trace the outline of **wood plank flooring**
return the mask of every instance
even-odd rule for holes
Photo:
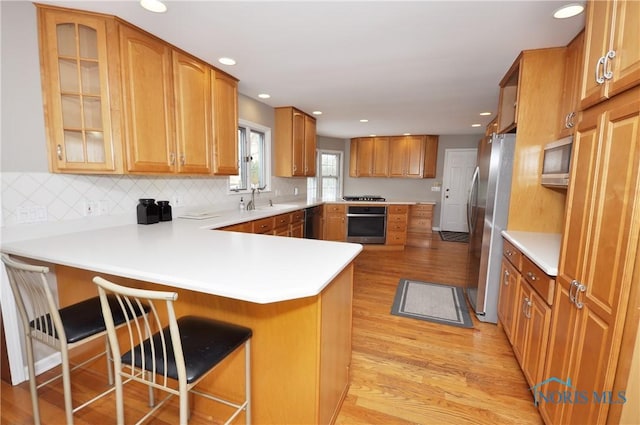
[[[432,248],[408,248],[404,251],[365,251],[356,259],[354,297],[353,332],[353,351],[350,389],[336,422],[341,425],[357,424],[542,424],[529,394],[528,387],[502,331],[497,326],[474,321],[474,329],[459,328],[389,315],[398,279],[405,278],[464,286],[467,244],[434,240]],[[27,383],[13,387],[3,381],[1,385],[0,425],[32,424],[31,407]],[[64,424],[61,384],[40,392],[42,424]],[[113,395],[80,411],[74,417],[76,424],[115,424]],[[74,397],[82,400],[105,385],[105,377],[89,372],[77,372],[72,376]],[[127,413],[129,422],[147,407],[145,390],[128,389],[126,393],[130,408]],[[160,415],[148,423],[166,425],[177,423],[177,407],[175,403],[162,409]],[[210,418],[194,412],[190,424],[216,423]]]

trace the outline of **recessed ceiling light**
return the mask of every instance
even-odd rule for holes
[[[152,12],[158,13],[162,13],[166,12],[167,8],[167,6],[159,0],[140,0],[140,5],[145,9]]]
[[[471,127],[481,127],[482,125],[477,123],[476,124],[472,124]]]
[[[317,111],[313,111],[312,114],[315,115],[322,115],[322,111],[315,110]]]
[[[227,65],[232,66],[236,64],[236,62],[234,59],[227,57],[222,57],[218,59],[218,62],[224,65]]]
[[[269,94],[265,93],[262,93],[258,94],[258,97],[262,99],[269,99],[271,96]]]
[[[403,133],[404,136],[409,136],[412,134],[410,133]]]
[[[377,137],[377,135],[375,134],[370,134],[369,137]]]
[[[564,19],[572,17],[582,13],[584,9],[584,5],[579,3],[571,3],[563,6],[558,9],[553,13],[553,17],[557,19]]]
[[[360,122],[365,123],[369,121],[368,119],[360,119]]]
[[[478,115],[483,116],[489,116],[493,113],[489,112],[482,112]]]

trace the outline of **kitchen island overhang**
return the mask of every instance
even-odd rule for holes
[[[176,221],[149,226],[128,225],[5,244],[2,248],[4,252],[54,264],[58,283],[60,303],[64,305],[97,294],[90,278],[99,275],[126,285],[174,290],[179,294],[176,308],[178,315],[198,314],[251,327],[254,332],[252,344],[252,368],[253,418],[255,423],[331,423],[335,417],[348,388],[351,351],[351,319],[353,276],[353,260],[362,249],[361,245],[209,230],[188,222]],[[231,376],[242,373],[233,360],[202,383],[232,394],[241,392],[242,388],[233,388]],[[199,407],[211,413],[208,405]]]

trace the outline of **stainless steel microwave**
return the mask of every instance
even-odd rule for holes
[[[567,187],[569,182],[570,164],[573,140],[572,136],[567,137],[545,145],[541,177],[541,184],[545,186],[556,187]]]

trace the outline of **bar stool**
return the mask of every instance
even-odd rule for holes
[[[187,316],[176,319],[173,303],[178,297],[178,293],[138,289],[121,286],[96,276],[93,280],[97,285],[115,365],[116,411],[118,425],[124,425],[124,407],[123,384],[132,380],[168,392],[167,396],[136,423],[141,424],[174,395],[179,396],[179,416],[181,425],[186,425],[189,417],[188,394],[194,393],[236,409],[224,424],[228,424],[244,410],[246,423],[251,423],[250,382],[250,351],[251,329],[202,317]],[[244,401],[233,402],[194,389],[200,380],[224,359],[243,346],[245,352]],[[134,348],[122,354],[114,326],[114,318],[117,314],[113,305],[108,303],[108,294],[117,297],[119,307],[125,316],[130,316],[129,311],[146,304],[149,308],[149,314],[143,318],[135,318],[126,324]],[[168,326],[162,327],[157,308],[168,317]]]
[[[49,271],[48,267],[37,266],[19,262],[3,253],[0,258],[5,265],[10,285],[20,317],[25,344],[34,423],[40,425],[40,418],[38,396],[38,389],[62,377],[64,396],[66,423],[73,424],[73,413],[115,390],[113,386],[113,373],[108,338],[105,338],[106,347],[104,351],[71,368],[69,362],[69,350],[93,340],[106,334],[106,328],[102,314],[100,298],[96,297],[59,309],[47,281],[46,275]],[[106,354],[107,360],[108,383],[111,388],[101,393],[73,409],[72,402],[70,372]],[[34,364],[33,339],[59,351],[61,355],[62,373],[44,382],[37,384]],[[117,326],[123,325],[127,319],[121,314],[117,314],[112,317],[112,322]],[[115,305],[118,301],[112,296],[107,302]],[[141,315],[143,310],[136,310],[135,315]]]

